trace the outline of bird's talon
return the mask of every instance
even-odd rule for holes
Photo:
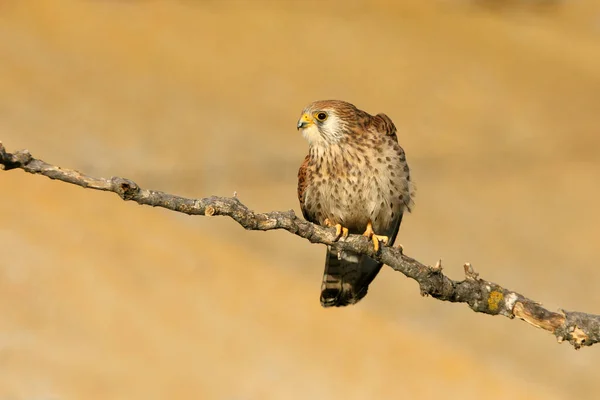
[[[336,241],[337,241],[341,238],[345,239],[344,240],[349,236],[349,232],[348,228],[344,227],[340,224],[338,224],[334,227],[336,227]]]
[[[345,239],[349,236],[349,232],[348,228],[344,227],[340,224],[333,224],[328,218],[324,221],[323,225],[327,226],[328,227],[335,227],[336,231],[335,235],[336,235],[334,241],[338,241],[341,238]]]
[[[371,238],[371,240],[373,244],[375,252],[378,252],[379,250],[379,241],[375,234]]]
[[[349,231],[348,228],[343,228],[343,232],[342,237],[345,239],[347,239],[349,235]]]
[[[373,232],[373,230],[371,222],[369,222],[365,231],[362,235],[370,239],[373,243],[375,252],[379,251],[380,246],[379,242],[381,242],[385,244],[383,245],[388,245],[389,239],[387,236],[377,235]]]
[[[335,241],[338,241],[342,235],[343,233],[343,228],[340,223],[335,225],[336,231],[336,236]]]
[[[374,248],[376,252],[379,251],[380,246],[380,242],[386,245],[388,244],[388,240],[389,240],[387,236],[382,236],[373,234],[371,238],[372,241],[374,245]]]

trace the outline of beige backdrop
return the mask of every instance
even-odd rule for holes
[[[308,148],[294,127],[303,105],[319,98],[342,98],[372,113],[385,112],[395,121],[418,187],[415,212],[405,218],[399,237],[409,255],[432,264],[441,256],[448,274],[460,280],[464,261],[470,261],[484,277],[519,291],[551,307],[600,313],[598,254],[600,175],[600,5],[593,0],[568,1],[537,5],[487,8],[470,1],[211,1],[5,0],[0,3],[0,138],[9,150],[24,148],[52,163],[101,176],[123,175],[147,187],[194,197],[238,194],[247,205],[259,211],[297,209],[296,171]],[[325,249],[284,232],[246,232],[229,219],[192,217],[122,202],[116,195],[90,191],[16,171],[0,175],[0,399],[367,399],[371,398],[524,399],[595,399],[600,388],[599,346],[576,351],[522,322],[472,313],[466,306],[419,297],[417,284],[386,267],[359,306],[323,310],[318,303]]]

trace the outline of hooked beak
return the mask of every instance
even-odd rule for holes
[[[313,121],[310,115],[306,113],[304,113],[297,123],[297,128],[298,130],[303,129],[313,124]]]

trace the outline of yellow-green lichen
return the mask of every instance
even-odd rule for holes
[[[503,293],[495,290],[490,292],[488,299],[488,307],[490,311],[497,311],[499,306],[499,304],[504,298]]]

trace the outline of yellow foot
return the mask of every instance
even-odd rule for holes
[[[341,238],[347,239],[349,232],[348,228],[343,227],[341,224],[336,224],[332,223],[329,219],[325,219],[324,224],[325,226],[330,227],[335,227],[336,229],[336,236],[335,241],[339,240]]]
[[[383,236],[377,235],[373,232],[372,224],[369,220],[367,227],[363,235],[370,239],[373,243],[375,252],[378,252],[380,247],[379,243],[380,241],[386,244],[388,243],[389,239],[387,236]]]

